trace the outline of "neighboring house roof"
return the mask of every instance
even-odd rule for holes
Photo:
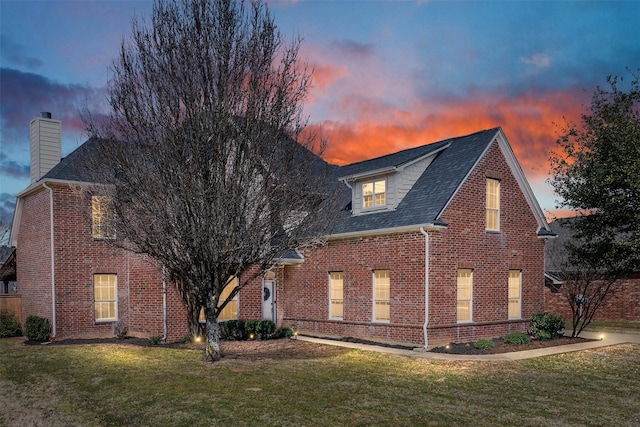
[[[468,135],[437,142],[366,161],[340,167],[337,173],[341,176],[361,176],[368,171],[384,173],[416,160],[431,155],[436,155],[433,160],[394,210],[352,216],[348,208],[341,213],[334,229],[334,235],[345,235],[370,232],[376,230],[390,230],[422,225],[446,226],[441,215],[467,177],[488,149],[491,143],[497,139],[504,154],[538,222],[540,236],[552,236],[543,214],[500,128],[493,128]],[[351,191],[345,187],[342,200],[351,201]]]
[[[0,246],[0,281],[16,281],[16,267],[15,248],[6,246]]]
[[[567,261],[567,253],[564,245],[573,239],[573,232],[568,224],[571,220],[571,218],[560,218],[548,223],[552,231],[557,237],[545,244],[545,272],[552,276],[557,278],[559,273],[563,268]]]

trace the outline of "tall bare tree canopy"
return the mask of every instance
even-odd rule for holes
[[[204,306],[207,330],[207,358],[220,358],[217,316],[227,302],[218,299],[231,277],[241,277],[240,287],[253,278],[246,273],[251,266],[256,276],[271,267],[280,253],[301,246],[324,231],[317,226],[325,223],[327,189],[322,182],[324,163],[317,155],[320,147],[310,138],[301,140],[306,121],[301,111],[310,83],[310,73],[298,58],[300,40],[285,44],[265,4],[227,0],[156,0],[150,27],[134,18],[131,41],[123,41],[109,86],[110,116],[103,126],[88,122],[90,133],[101,141],[95,157],[104,191],[116,216],[115,227],[116,241],[134,251],[147,254],[158,261],[173,278],[193,318]]]
[[[549,181],[562,199],[559,206],[575,211],[575,218],[564,222],[574,236],[564,246],[565,256],[559,258],[563,264],[557,267],[568,282],[564,290],[573,314],[573,331],[574,337],[588,325],[597,310],[620,278],[631,271],[640,269],[640,87],[637,75],[632,73],[630,83],[619,77],[607,77],[608,90],[598,87],[593,95],[590,110],[581,117],[581,126],[568,123],[557,143],[557,150],[551,154],[552,177]],[[620,89],[627,82],[628,90]]]

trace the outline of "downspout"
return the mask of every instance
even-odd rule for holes
[[[162,342],[166,343],[168,331],[167,308],[167,286],[166,279],[165,268],[163,265],[162,293],[163,299],[163,333]]]
[[[51,239],[50,243],[51,259],[51,281],[52,303],[52,319],[51,323],[52,331],[51,337],[56,338],[56,307],[55,284],[55,267],[54,244],[54,224],[53,189],[47,186],[46,182],[42,185],[49,191],[50,207],[50,233]]]
[[[429,318],[429,235],[427,231],[425,231],[424,227],[420,227],[420,231],[425,237],[425,320],[423,326],[424,344],[424,348],[427,349],[428,347],[428,338],[427,329]]]

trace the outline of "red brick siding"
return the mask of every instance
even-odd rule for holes
[[[536,236],[538,224],[495,141],[441,216],[449,224],[446,230],[430,233],[429,320],[428,332],[430,344],[454,341],[469,341],[481,338],[501,336],[512,331],[524,331],[530,314],[543,308],[543,241]],[[419,232],[331,241],[326,246],[304,251],[305,261],[303,266],[285,268],[282,289],[286,298],[280,298],[284,325],[295,325],[301,333],[360,338],[379,341],[424,344],[422,327],[424,322],[424,259],[425,237]],[[390,269],[391,297],[391,323],[372,323],[372,272],[376,269]],[[474,272],[473,283],[473,323],[458,324],[456,314],[456,276],[458,268],[472,268]],[[500,179],[500,232],[485,232],[485,180],[487,176]],[[344,321],[328,321],[328,275],[330,271],[344,271]],[[522,320],[508,320],[508,269],[522,270]]]
[[[504,335],[515,330],[525,330],[527,321],[533,312],[543,309],[543,257],[544,241],[536,236],[538,224],[496,142],[494,142],[460,189],[441,217],[448,223],[448,228],[439,233],[432,233],[430,248],[431,283],[430,300],[430,343],[454,341],[467,341]],[[472,324],[457,323],[456,306],[457,268],[473,268]],[[485,232],[485,185],[487,177],[500,179],[500,232]],[[522,270],[521,321],[508,321],[508,273],[509,269]]]
[[[601,321],[640,321],[640,277],[634,276],[615,285],[612,293],[610,293],[594,315],[594,320]],[[561,315],[569,324],[571,321],[571,313],[570,308],[565,296],[560,292],[552,292],[549,288],[545,287],[545,311]]]
[[[20,227],[16,251],[16,265],[18,281],[18,291],[22,297],[22,325],[30,314],[52,319],[50,229],[49,191],[44,188],[28,195],[24,202],[19,227]]]
[[[347,336],[365,339],[392,342],[420,342],[422,324],[424,323],[424,237],[418,232],[329,242],[326,246],[304,251],[305,261],[303,265],[295,267],[287,267],[284,272],[284,282],[279,299],[284,325],[295,325],[300,332],[335,336]],[[373,310],[373,271],[379,269],[390,270],[390,295],[391,319],[390,323],[372,322]],[[343,299],[344,303],[344,316],[342,321],[329,320],[328,291],[328,275],[329,271],[344,271]]]
[[[112,336],[112,322],[95,322],[94,314],[93,273],[117,274],[117,317],[126,321],[131,335],[146,336],[163,336],[162,274],[149,259],[111,246],[109,242],[91,237],[90,202],[78,185],[52,185],[54,192],[54,223],[56,334],[57,339],[85,336]],[[51,297],[49,211],[49,191],[39,191],[25,197],[17,248],[20,259],[18,263],[19,291],[23,295],[24,307],[24,317],[33,314],[53,319]],[[167,283],[167,306],[168,340],[178,340],[186,335],[186,312],[173,286]]]

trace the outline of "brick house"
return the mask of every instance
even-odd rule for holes
[[[234,301],[226,306],[222,319],[270,319],[283,326],[295,326],[300,333],[328,337],[347,337],[420,346],[498,336],[514,331],[524,331],[532,313],[543,309],[544,270],[543,257],[545,240],[553,234],[500,127],[345,166],[330,166],[331,173],[342,188],[343,209],[336,213],[336,226],[324,245],[306,248],[282,257],[274,268],[241,289]],[[10,243],[16,247],[18,286],[23,298],[23,318],[32,313],[51,319],[56,338],[110,335],[113,321],[125,319],[132,335],[165,336],[170,342],[186,335],[186,314],[173,286],[163,281],[162,270],[147,258],[108,245],[108,228],[100,223],[104,207],[98,197],[89,200],[82,188],[93,184],[83,173],[82,163],[91,154],[91,139],[60,161],[60,123],[46,114],[31,121],[31,185],[18,195]]]

